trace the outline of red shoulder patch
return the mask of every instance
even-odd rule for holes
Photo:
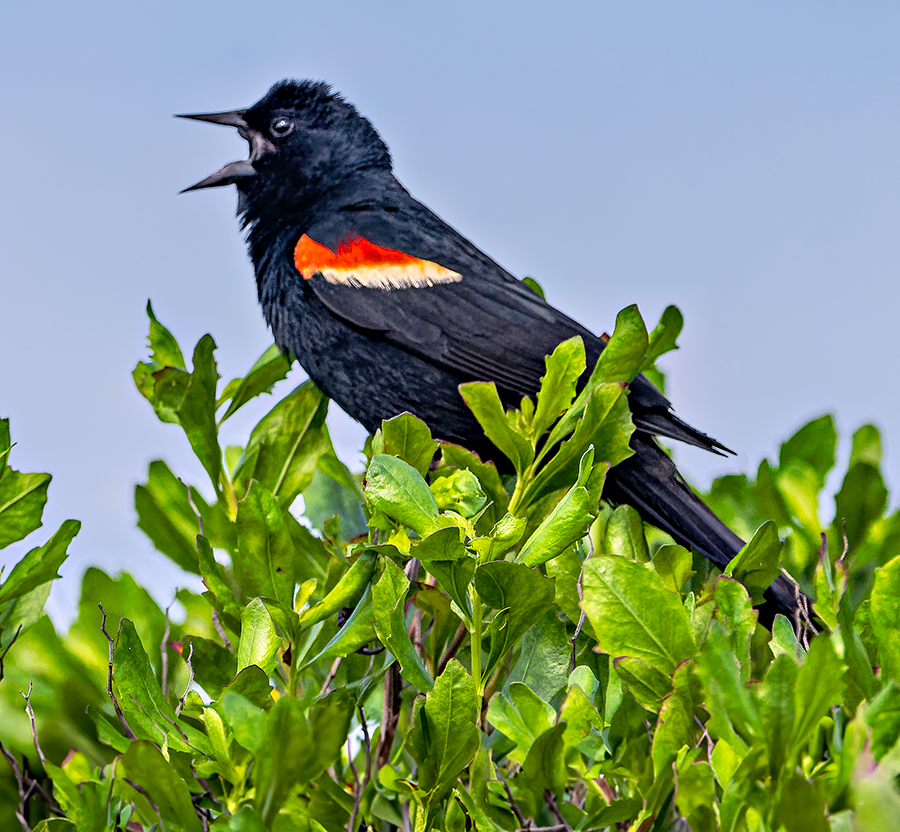
[[[461,281],[461,275],[436,263],[414,257],[403,252],[378,246],[361,237],[357,237],[339,245],[337,253],[304,234],[296,244],[294,252],[295,266],[306,280],[318,274],[331,283],[383,289],[421,287]]]

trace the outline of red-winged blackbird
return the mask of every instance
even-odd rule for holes
[[[591,368],[605,346],[601,339],[547,303],[413,197],[393,176],[389,150],[369,121],[323,83],[283,81],[247,110],[184,117],[235,127],[250,146],[249,159],[231,163],[186,190],[235,184],[262,307],[280,348],[292,351],[317,386],[371,433],[386,419],[408,410],[428,424],[436,438],[463,445],[497,461],[500,453],[490,444],[457,390],[464,381],[494,381],[504,405],[512,408],[537,391],[548,354],[562,341],[580,334]],[[610,471],[603,494],[611,502],[632,504],[646,520],[669,533],[677,542],[695,549],[723,568],[744,544],[687,486],[653,436],[671,437],[719,453],[727,448],[674,416],[668,401],[641,375],[631,385],[628,401],[636,429],[630,442],[635,454]],[[808,600],[781,577],[770,588],[760,617],[769,624],[779,611],[795,621],[808,615]]]

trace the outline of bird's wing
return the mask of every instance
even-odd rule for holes
[[[426,208],[404,193],[388,205],[360,200],[326,212],[298,239],[294,251],[295,266],[319,300],[335,315],[357,327],[367,330],[466,379],[494,381],[507,405],[517,406],[523,396],[534,396],[545,370],[545,359],[560,342],[577,335],[583,338],[590,368],[605,345],[594,334],[546,302]],[[630,404],[636,427],[647,433],[675,438],[716,452],[724,446],[675,417],[668,402],[650,382],[640,375],[632,385]]]

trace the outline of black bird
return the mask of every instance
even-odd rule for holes
[[[542,299],[417,200],[393,177],[390,151],[370,122],[324,83],[282,81],[249,109],[184,117],[237,128],[250,147],[249,159],[230,163],[186,191],[235,184],[262,307],[279,347],[292,351],[317,386],[372,433],[384,420],[407,410],[427,422],[436,438],[464,445],[488,459],[500,460],[458,392],[461,382],[493,381],[508,408],[535,394],[545,369],[544,358],[561,342],[578,334],[584,341],[589,367],[594,366],[605,342]],[[644,519],[723,568],[744,544],[689,488],[653,436],[677,439],[717,453],[728,449],[675,416],[667,399],[642,375],[631,384],[628,400],[635,428],[631,443],[635,454],[610,471],[603,494],[610,502],[632,504]],[[776,613],[784,613],[796,624],[809,620],[809,601],[783,576],[772,585],[759,614],[769,626]]]

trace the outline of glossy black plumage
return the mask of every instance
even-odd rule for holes
[[[545,371],[544,359],[559,342],[579,334],[584,341],[590,368],[604,347],[600,338],[545,302],[408,193],[392,174],[389,151],[370,123],[322,83],[282,82],[248,110],[188,117],[236,127],[251,146],[250,160],[232,163],[188,190],[236,183],[261,305],[279,346],[292,351],[318,387],[372,432],[382,420],[408,410],[424,420],[437,438],[465,445],[487,458],[499,458],[458,393],[458,384],[469,381],[495,381],[504,404],[517,407],[523,396],[533,396]],[[722,568],[741,547],[742,543],[687,486],[666,454],[654,443],[653,436],[669,437],[717,452],[726,450],[720,443],[676,418],[667,400],[644,378],[639,376],[631,386],[629,405],[636,428],[632,443],[635,454],[610,472],[604,497],[633,505],[647,519]],[[439,265],[460,277],[454,282],[384,289],[325,279],[320,272],[306,280],[295,265],[294,249],[303,234],[334,252],[353,238]],[[769,623],[778,611],[795,621],[808,615],[808,602],[782,577],[770,589],[760,617]]]

